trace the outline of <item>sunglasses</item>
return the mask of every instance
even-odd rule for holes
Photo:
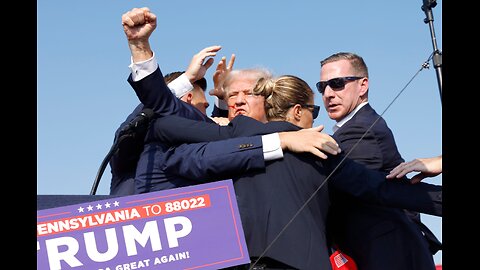
[[[314,120],[315,119],[317,118],[319,114],[320,106],[312,104],[299,104],[301,107],[306,108],[313,108],[312,112],[312,116]],[[290,107],[294,106],[297,104],[292,104],[294,103],[290,104]]]
[[[308,104],[303,104],[302,107],[304,107],[313,108],[312,112],[312,116],[314,120],[315,119],[317,118],[319,114],[320,106],[316,105]]]
[[[340,77],[331,79],[327,81],[320,81],[316,83],[316,86],[318,90],[321,94],[324,94],[325,88],[329,85],[333,90],[338,89],[342,89],[344,88],[346,83],[352,81],[353,81],[364,78],[365,77],[349,76],[347,77]]]

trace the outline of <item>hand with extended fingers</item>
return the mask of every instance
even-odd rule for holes
[[[195,81],[204,77],[206,73],[207,69],[211,67],[214,61],[212,57],[216,56],[217,53],[222,47],[218,45],[207,47],[201,50],[201,51],[194,55],[185,73],[188,78],[192,83]]]
[[[434,177],[442,173],[442,155],[439,156],[428,158],[421,158],[415,159],[409,162],[403,162],[393,169],[387,177],[389,179],[400,178],[411,172],[420,172],[411,178],[411,183],[417,183],[421,181],[427,177]]]
[[[226,61],[226,57],[222,57],[222,58],[218,64],[213,76],[214,88],[208,92],[212,96],[217,96],[220,100],[224,99],[226,94],[223,86],[226,79],[229,73],[232,71],[234,62],[235,62],[235,54],[232,54],[229,62],[227,66]]]
[[[327,159],[327,156],[324,152],[335,155],[341,152],[340,148],[336,141],[329,135],[321,132],[325,127],[321,124],[320,126],[306,129],[302,129],[298,131],[282,132],[279,133],[281,144],[282,149],[294,152],[310,152],[318,157],[323,159]]]

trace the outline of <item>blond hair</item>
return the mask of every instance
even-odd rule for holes
[[[265,97],[265,104],[267,119],[270,120],[286,120],[287,113],[289,109],[296,104],[304,105],[309,103],[314,96],[314,92],[306,82],[300,78],[292,75],[283,75],[276,78],[260,79],[257,83],[253,90],[253,95],[260,95]]]

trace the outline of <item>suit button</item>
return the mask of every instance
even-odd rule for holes
[[[244,144],[240,144],[239,147],[240,149],[249,148],[253,147],[253,144],[251,143],[248,143]]]

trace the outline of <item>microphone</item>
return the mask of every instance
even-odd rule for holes
[[[119,133],[119,136],[126,135],[124,134],[130,133],[134,133],[138,128],[148,124],[154,114],[153,110],[148,108],[144,108],[140,113],[125,126],[122,129]]]
[[[150,121],[154,114],[154,110],[147,108],[143,108],[141,112],[134,117],[130,122],[121,129],[106,157],[104,159],[99,169],[90,193],[90,195],[95,195],[99,182],[104,171],[110,159],[120,147],[120,143],[127,138],[134,138],[134,140],[139,140],[135,137],[139,136],[143,136],[141,131],[146,131],[146,127]]]

